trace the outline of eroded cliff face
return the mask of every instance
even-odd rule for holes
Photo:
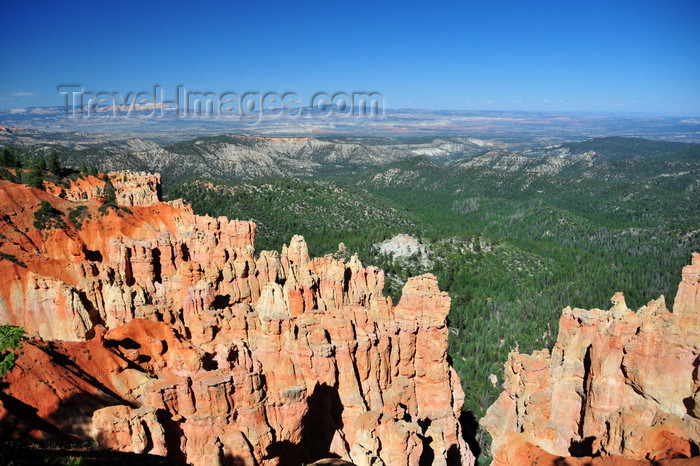
[[[384,273],[373,267],[363,267],[356,257],[347,262],[329,257],[311,259],[303,238],[295,236],[282,253],[266,251],[254,256],[255,225],[251,222],[197,216],[182,202],[152,202],[152,196],[119,194],[125,187],[114,181],[118,199],[127,199],[128,208],[100,208],[99,191],[83,196],[76,186],[62,197],[0,180],[0,250],[4,254],[0,262],[0,322],[23,326],[35,338],[24,345],[16,368],[6,377],[11,386],[3,398],[2,422],[14,422],[41,435],[77,440],[91,435],[100,445],[121,450],[165,455],[199,465],[226,464],[240,460],[247,464],[299,464],[334,454],[358,465],[407,465],[433,458],[433,464],[471,464],[475,461],[463,439],[458,419],[463,400],[459,379],[447,360],[447,322],[450,300],[430,274],[409,279],[397,306],[382,295]],[[64,214],[83,205],[76,226],[64,215],[66,228],[39,230],[33,227],[34,213],[44,200]],[[157,193],[157,179],[120,174],[121,178]],[[27,416],[26,406],[37,408],[35,414]]]
[[[149,206],[160,202],[160,185],[161,179],[160,174],[136,173],[124,171],[110,173],[108,177],[114,186],[118,205],[123,206]],[[105,183],[104,179],[94,176],[84,176],[78,179],[70,181],[67,187],[45,182],[45,187],[48,192],[56,196],[73,201],[81,201],[98,200],[103,196]]]
[[[691,265],[685,266],[672,313],[667,310],[662,296],[635,312],[628,309],[621,292],[613,296],[611,310],[564,309],[556,344],[551,354],[546,349],[529,355],[512,352],[505,367],[504,391],[480,422],[492,435],[495,465],[522,464],[523,459],[537,456],[541,464],[559,464],[563,457],[599,455],[624,465],[623,460],[664,460],[696,456],[700,438],[700,378],[698,371],[700,348],[700,254],[694,254]]]

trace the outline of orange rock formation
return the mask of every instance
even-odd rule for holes
[[[108,175],[115,188],[118,206],[150,206],[159,202],[160,174],[150,174],[144,173],[136,174],[126,171],[112,173]],[[63,186],[59,186],[49,182],[45,182],[46,190],[53,195],[74,201],[81,201],[96,200],[102,197],[105,183],[103,179],[93,176],[84,176],[76,180],[72,180],[67,188]]]
[[[254,257],[255,225],[251,222],[197,216],[183,202],[157,203],[157,176],[112,175],[119,200],[129,207],[99,209],[100,181],[92,178],[75,183],[61,196],[0,180],[0,278],[0,322],[23,326],[34,338],[24,344],[16,367],[7,377],[10,387],[2,397],[1,421],[34,431],[35,436],[67,440],[94,437],[100,445],[121,450],[165,455],[199,465],[234,463],[271,465],[314,460],[335,455],[358,465],[411,465],[429,457],[437,464],[472,464],[474,459],[463,439],[458,419],[463,400],[459,379],[447,360],[447,322],[450,300],[430,274],[409,279],[398,306],[382,295],[384,272],[360,264],[356,257],[347,262],[329,257],[311,259],[303,238],[295,236],[282,253],[265,251]],[[38,230],[33,226],[34,214],[44,200],[62,213],[66,228]],[[77,206],[85,206],[76,225],[65,215]],[[125,194],[136,186],[141,194]]]
[[[698,371],[700,348],[700,254],[694,254],[692,264],[684,267],[672,314],[667,310],[663,297],[649,303],[635,313],[627,308],[623,295],[618,292],[612,299],[613,306],[609,311],[564,308],[557,341],[551,355],[546,349],[529,355],[512,352],[506,364],[504,390],[480,422],[493,436],[494,465],[524,464],[537,457],[539,464],[581,464],[568,456],[602,455],[598,464],[628,464],[622,460],[656,461],[697,456],[700,443],[700,378]],[[695,458],[667,464],[699,464],[700,458]]]

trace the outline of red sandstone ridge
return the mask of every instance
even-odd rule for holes
[[[148,206],[156,204],[160,201],[159,191],[160,187],[160,174],[134,173],[126,171],[112,173],[108,175],[115,188],[117,203],[122,206]],[[94,176],[84,176],[76,180],[71,180],[68,187],[56,185],[45,181],[46,190],[53,195],[73,201],[83,201],[96,200],[102,197],[105,183],[104,179]]]
[[[563,309],[557,341],[551,355],[545,350],[528,355],[512,352],[506,365],[504,391],[480,422],[493,437],[494,465],[530,464],[535,458],[541,465],[578,464],[580,459],[564,457],[602,455],[588,464],[652,464],[700,464],[700,458],[672,460],[697,456],[700,443],[700,378],[698,371],[700,348],[700,254],[695,253],[691,265],[684,267],[672,314],[667,310],[663,297],[649,303],[636,312],[629,310],[621,293],[614,295],[611,310]]]
[[[16,368],[5,378],[11,385],[4,397],[1,421],[29,429],[39,438],[82,439],[92,435],[102,447],[164,455],[199,465],[242,463],[268,465],[308,462],[335,455],[358,465],[413,465],[423,457],[434,457],[434,464],[473,464],[474,458],[463,440],[458,419],[464,397],[456,374],[448,363],[446,319],[451,301],[432,275],[410,278],[397,306],[382,295],[384,273],[373,267],[363,267],[356,257],[347,262],[329,257],[311,258],[303,238],[295,236],[282,253],[265,251],[254,257],[254,223],[197,216],[181,202],[143,204],[131,202],[128,208],[100,208],[93,194],[56,195],[0,180],[0,277],[0,322],[21,325],[35,337],[21,349]],[[34,213],[44,200],[64,214],[65,229],[34,229]],[[65,214],[77,206],[85,206],[79,228]]]

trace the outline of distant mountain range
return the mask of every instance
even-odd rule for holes
[[[700,142],[700,118],[658,116],[638,114],[478,111],[395,109],[386,108],[379,116],[319,116],[308,112],[296,117],[259,115],[253,123],[237,117],[181,117],[173,110],[165,110],[154,116],[139,115],[115,117],[107,113],[88,116],[81,113],[74,117],[62,107],[38,107],[7,110],[0,110],[0,125],[12,128],[22,128],[47,132],[83,132],[93,135],[111,134],[111,138],[141,137],[163,143],[171,143],[199,137],[234,133],[267,136],[332,136],[347,135],[402,137],[434,137],[475,136],[486,139],[497,139],[511,144],[534,143],[541,145],[606,136],[636,137],[683,142]]]
[[[270,177],[308,177],[331,173],[335,176],[358,174],[368,168],[419,157],[440,163],[440,169],[450,173],[478,168],[546,175],[571,174],[585,169],[581,176],[598,178],[631,176],[640,170],[610,170],[608,165],[613,162],[623,168],[626,162],[641,165],[652,163],[641,159],[691,159],[698,156],[700,145],[665,141],[654,141],[638,138],[607,137],[578,142],[569,142],[537,146],[535,141],[523,143],[493,139],[489,140],[463,136],[431,137],[268,137],[229,134],[199,137],[170,144],[165,144],[141,137],[114,138],[107,135],[69,132],[57,133],[6,128],[0,132],[0,145],[14,145],[35,154],[47,155],[55,150],[59,153],[65,165],[79,167],[84,162],[102,171],[129,170],[161,173],[166,182],[176,182],[195,177],[205,177],[229,181],[242,181]],[[683,170],[679,164],[656,164],[653,169],[673,174]],[[374,176],[393,178],[390,166],[385,172]],[[416,182],[420,184],[434,177],[421,175]]]
[[[110,139],[78,133],[45,133],[34,131],[0,132],[0,145],[15,145],[32,153],[45,155],[55,150],[60,153],[65,165],[78,167],[83,161],[104,171],[127,169],[162,173],[165,179],[171,181],[203,176],[228,180],[247,180],[264,177],[308,176],[332,168],[370,166],[379,165],[419,155],[448,160],[476,154],[494,146],[492,142],[471,138],[431,138],[424,141],[403,141],[391,138],[284,138],[237,135],[208,136],[166,145],[142,138]]]

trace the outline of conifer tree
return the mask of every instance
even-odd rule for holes
[[[55,175],[60,176],[62,169],[60,159],[58,154],[54,149],[50,156],[48,169]]]
[[[105,201],[105,205],[113,206],[117,206],[116,197],[116,193],[115,188],[113,184],[107,175],[105,175],[104,197]]]

